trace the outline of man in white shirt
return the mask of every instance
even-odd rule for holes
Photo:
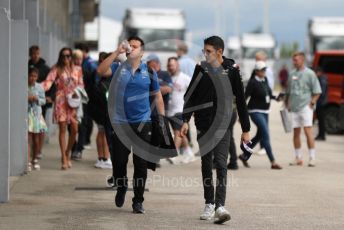
[[[187,137],[185,136],[181,139],[180,131],[183,121],[182,115],[184,103],[184,95],[190,83],[191,78],[184,73],[180,71],[178,60],[175,56],[168,59],[167,68],[171,76],[173,85],[168,105],[167,115],[170,121],[172,127],[174,131],[175,145],[178,151],[182,150],[184,157],[183,162],[187,163],[194,160],[194,155],[189,145]]]
[[[180,71],[184,73],[191,78],[193,74],[196,64],[196,63],[193,59],[188,56],[187,57],[188,49],[188,48],[186,44],[182,42],[178,45],[177,52],[178,59]]]

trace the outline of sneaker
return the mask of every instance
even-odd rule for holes
[[[315,159],[311,158],[309,161],[308,166],[309,167],[315,167]]]
[[[36,170],[40,170],[40,165],[38,163],[34,163],[33,165],[33,169]]]
[[[194,156],[192,155],[185,155],[184,157],[183,155],[182,163],[186,164],[189,163],[190,163],[196,160]]]
[[[106,183],[107,187],[111,188],[114,187],[115,187],[114,182],[114,177],[112,176],[108,176],[106,180]]]
[[[102,161],[102,165],[101,163],[100,168],[105,169],[112,169],[112,163],[110,159],[105,160],[107,161]]]
[[[213,204],[206,204],[203,212],[200,216],[200,220],[209,220],[213,218],[215,213],[215,205]]]
[[[144,214],[145,212],[144,208],[143,207],[142,203],[134,203],[132,204],[133,212],[133,213],[140,214]]]
[[[230,170],[238,170],[239,168],[237,163],[230,163],[227,165],[227,169]]]
[[[259,149],[259,150],[255,152],[255,154],[261,156],[266,155],[266,150],[263,148]]]
[[[40,153],[37,155],[37,159],[42,159],[43,156],[42,153]]]
[[[27,172],[31,172],[32,170],[32,164],[30,163],[28,163],[27,168]]]
[[[303,164],[303,160],[298,158],[294,158],[296,159],[292,162],[288,164],[291,166],[302,166]]]
[[[117,187],[117,192],[115,198],[115,203],[117,207],[122,207],[125,201],[125,197],[127,190],[127,188],[125,187],[119,187],[118,189]]]
[[[225,222],[230,220],[231,218],[230,214],[229,213],[223,206],[221,206],[217,208],[215,212],[215,219],[214,223],[217,224],[221,224]]]
[[[86,144],[88,145],[84,145],[83,148],[87,150],[90,150],[92,148],[91,145],[92,144]]]
[[[317,136],[315,139],[315,140],[320,141],[325,141],[326,140],[325,136]]]
[[[76,160],[77,161],[82,159],[82,153],[78,151],[76,151],[72,153],[71,158],[72,160]]]
[[[97,159],[97,160],[94,166],[96,167],[94,168],[102,168],[104,163],[103,160],[101,160]]]

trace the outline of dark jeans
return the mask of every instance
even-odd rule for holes
[[[237,120],[237,113],[236,111],[232,113],[232,117],[229,125],[230,137],[229,151],[230,157],[230,164],[237,164],[237,155],[235,141],[233,135],[233,129],[235,124]]]
[[[113,138],[113,142],[114,154],[112,154],[113,175],[115,181],[115,185],[119,188],[128,188],[127,166],[130,150],[123,144],[114,132]],[[134,198],[132,199],[133,203],[141,203],[145,200],[143,196],[144,194],[145,185],[147,177],[147,161],[139,157],[135,154],[133,154],[133,158],[134,170],[133,180]],[[150,142],[151,132],[151,123],[146,123],[141,132],[137,134],[145,141]],[[139,151],[139,149],[135,149],[132,151]],[[138,126],[133,125],[134,129]]]
[[[316,109],[316,115],[317,115],[319,131],[318,136],[321,137],[325,137],[326,132],[325,127],[325,107],[323,106],[318,106]]]
[[[88,145],[91,144],[91,137],[93,129],[93,121],[90,115],[89,115],[87,107],[88,106],[87,104],[85,109],[84,107],[84,121],[83,125],[85,130],[85,140],[84,145]]]
[[[114,155],[114,134],[115,136],[114,132],[109,116],[107,110],[106,112],[106,117],[104,126],[106,139],[108,144],[110,155],[112,161],[113,163]],[[115,175],[115,169],[114,167],[112,168],[113,172],[112,175]]]
[[[210,203],[213,204],[215,203],[216,207],[223,206],[225,205],[226,194],[227,176],[227,166],[228,152],[229,144],[230,130],[228,129],[223,137],[213,150],[209,152],[202,156],[201,160],[202,164],[202,176],[203,182],[205,203],[208,204]],[[214,195],[214,187],[212,170],[213,166],[213,161],[214,161],[216,169],[217,178],[216,183],[216,192]],[[203,135],[205,131],[200,130],[198,137],[198,139]]]
[[[250,113],[250,116],[253,122],[257,127],[257,132],[255,136],[251,141],[252,141],[252,148],[254,148],[257,143],[261,142],[268,155],[270,162],[274,162],[275,161],[270,143],[269,131],[268,122],[268,114],[265,113],[255,112],[254,113]]]

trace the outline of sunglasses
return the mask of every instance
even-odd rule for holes
[[[71,58],[71,55],[67,54],[67,55],[64,54],[60,56],[63,58]]]

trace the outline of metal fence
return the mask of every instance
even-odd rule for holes
[[[47,62],[49,66],[55,63],[57,58],[59,49],[64,46],[71,45],[72,41],[71,36],[64,34],[65,29],[61,26],[52,18],[47,15],[46,8],[49,7],[46,0],[0,0],[0,75],[0,182],[0,202],[5,202],[9,201],[9,177],[22,175],[25,172],[27,164],[27,152],[28,148],[27,139],[27,82],[28,60],[28,48],[32,45],[39,45],[43,57]],[[68,4],[69,0],[58,1],[61,5],[61,9],[69,12]],[[42,1],[45,8],[42,9]],[[68,24],[70,19],[66,18]]]

